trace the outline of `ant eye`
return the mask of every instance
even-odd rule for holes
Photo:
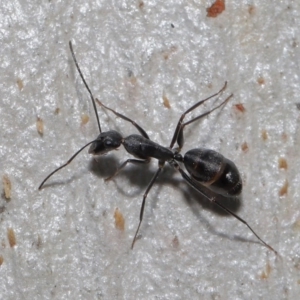
[[[110,140],[106,140],[105,143],[106,146],[111,146],[112,144]]]

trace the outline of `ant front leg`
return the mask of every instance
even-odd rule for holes
[[[184,141],[183,134],[183,130],[186,125],[190,124],[195,121],[200,119],[207,115],[208,115],[215,110],[226,103],[233,95],[231,95],[227,98],[221,104],[216,107],[185,123],[183,123],[183,121],[186,115],[210,99],[220,94],[225,90],[227,86],[227,82],[225,82],[225,83],[221,90],[205,99],[200,101],[195,104],[182,114],[177,124],[172,140],[170,144],[170,148],[172,149],[176,141],[179,147],[179,151],[180,153],[180,149],[183,147]]]
[[[118,174],[127,164],[127,163],[140,164],[148,164],[150,162],[150,158],[145,160],[128,159],[123,163],[119,166],[115,173],[109,177],[105,179],[106,182],[110,180]]]
[[[101,106],[115,114],[117,116],[131,123],[141,134],[141,135],[147,139],[150,139],[148,135],[143,128],[136,123],[136,122],[125,116],[106,106],[98,99],[96,97],[96,102]]]

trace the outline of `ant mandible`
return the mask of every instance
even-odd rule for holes
[[[276,254],[278,252],[260,238],[248,223],[218,201],[200,188],[199,184],[203,185],[212,191],[213,193],[225,196],[238,196],[242,190],[242,181],[238,169],[234,163],[219,153],[213,150],[202,148],[198,148],[190,150],[183,155],[180,152],[184,144],[183,131],[186,126],[208,115],[220,107],[226,104],[233,95],[228,96],[222,103],[206,112],[184,123],[185,116],[192,111],[208,100],[221,94],[226,89],[227,81],[220,91],[203,100],[199,101],[183,113],[178,122],[172,139],[169,147],[165,147],[153,142],[143,128],[129,118],[113,110],[105,105],[97,99],[95,100],[92,93],[85,80],[77,61],[70,40],[69,45],[72,56],[80,76],[84,84],[90,95],[97,120],[98,126],[100,133],[96,139],[86,144],[73,155],[67,162],[56,169],[47,176],[39,186],[39,190],[43,187],[46,181],[55,173],[69,164],[82,150],[91,145],[88,152],[94,155],[102,155],[118,148],[123,145],[126,151],[138,159],[128,159],[119,166],[115,173],[106,179],[106,181],[111,179],[117,175],[128,163],[137,164],[148,164],[152,158],[158,159],[158,169],[151,180],[144,194],[140,211],[139,223],[132,242],[131,248],[133,248],[142,222],[147,195],[167,162],[179,172],[185,181],[203,196],[226,212],[230,214],[238,220],[246,225],[257,238],[261,242]],[[126,137],[122,137],[120,133],[114,130],[102,132],[95,102],[124,120],[129,122],[138,130],[140,134],[132,134]],[[183,164],[188,174],[182,169],[181,164]],[[175,142],[179,146],[174,148]]]

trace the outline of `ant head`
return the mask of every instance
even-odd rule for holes
[[[116,149],[121,145],[123,137],[116,131],[112,130],[113,131],[109,131],[100,133],[96,140],[92,143],[90,147],[88,152],[91,154],[96,155],[101,155]]]

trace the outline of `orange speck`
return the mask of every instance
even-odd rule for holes
[[[236,109],[243,113],[246,111],[246,110],[243,104],[241,103],[237,104],[235,106]]]
[[[124,231],[125,226],[125,222],[124,218],[122,214],[118,208],[116,208],[114,213],[115,223],[116,228],[121,231]]]
[[[264,85],[265,83],[265,79],[263,77],[259,77],[257,80],[258,84],[260,85]]]
[[[6,175],[4,175],[2,179],[3,182],[4,196],[6,200],[10,200],[11,198],[11,182],[8,176]]]
[[[267,279],[269,276],[271,272],[271,267],[268,261],[265,268],[265,269],[262,273],[260,277],[262,278],[260,279]]]
[[[86,114],[82,114],[81,117],[81,125],[86,125],[87,124],[89,120],[89,116]]]
[[[24,86],[23,82],[19,77],[17,80],[17,84],[20,91],[22,90]]]
[[[288,181],[286,180],[284,184],[281,188],[279,192],[279,196],[283,196],[287,194],[288,192]]]
[[[268,134],[266,130],[262,130],[262,134],[261,135],[263,140],[266,141],[268,138]]]
[[[163,103],[165,107],[170,109],[171,108],[169,100],[164,94],[163,97]]]
[[[9,243],[11,248],[15,246],[16,244],[16,237],[13,229],[12,228],[8,228],[7,231],[7,235]]]
[[[207,13],[207,17],[216,17],[220,14],[225,10],[225,0],[216,0],[210,7],[206,9]]]
[[[39,117],[37,117],[36,125],[38,133],[42,136],[44,132],[44,127],[43,120]]]
[[[254,14],[255,10],[255,6],[251,5],[249,5],[248,8],[248,12],[250,15]]]
[[[249,149],[247,142],[244,142],[241,146],[241,148],[243,152],[247,152]]]
[[[279,158],[279,168],[281,169],[285,169],[285,171],[288,167],[287,162],[285,158]]]

